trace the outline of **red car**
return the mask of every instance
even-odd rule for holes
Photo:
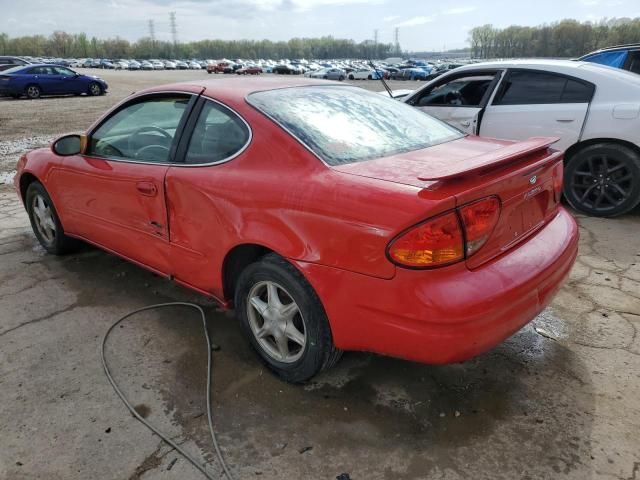
[[[561,205],[563,156],[550,148],[553,139],[534,138],[520,143],[469,136],[409,106],[360,88],[313,79],[275,77],[176,84],[147,90],[127,98],[90,127],[85,134],[60,137],[49,149],[37,149],[20,158],[14,184],[26,207],[36,236],[48,253],[59,254],[72,250],[76,239],[87,241],[234,308],[250,342],[266,364],[287,381],[302,382],[337,361],[342,350],[366,350],[426,363],[458,362],[487,351],[534,318],[550,301],[569,272],[577,254],[578,232],[574,219]]]
[[[232,69],[232,64],[228,62],[221,62],[217,64],[208,64],[207,67],[207,73],[209,74],[216,73],[225,73],[225,70]]]
[[[236,73],[240,75],[258,75],[264,72],[262,70],[260,67],[254,66],[249,66],[247,67],[243,67],[236,70]]]

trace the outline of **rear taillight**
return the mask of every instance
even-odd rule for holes
[[[464,241],[461,226],[456,212],[450,212],[422,223],[410,229],[392,241],[388,248],[388,254],[391,260],[400,265],[407,267],[420,268],[440,266],[458,261],[464,258]]]
[[[426,221],[410,229],[397,237],[388,246],[388,256],[393,262],[401,266],[415,268],[425,268],[442,266],[457,262],[476,253],[487,241],[491,235],[498,221],[500,214],[500,203],[497,197],[492,196],[463,206],[455,210]]]
[[[500,213],[500,201],[495,197],[490,197],[464,206],[459,209],[465,232],[465,245],[467,257],[471,256],[481,248],[486,243],[497,223]]]
[[[556,202],[560,202],[563,190],[563,179],[564,167],[562,162],[559,162],[554,169],[553,174],[553,181],[554,197]]]

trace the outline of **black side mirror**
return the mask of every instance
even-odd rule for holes
[[[82,149],[82,137],[79,135],[73,134],[61,137],[54,141],[51,148],[54,153],[60,156],[68,156],[77,155],[81,153]]]

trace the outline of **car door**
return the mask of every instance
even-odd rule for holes
[[[194,101],[191,94],[152,94],[138,97],[121,106],[100,122],[88,135],[88,144],[83,155],[65,157],[61,171],[56,173],[55,189],[65,214],[65,228],[71,233],[163,274],[170,274],[169,249],[169,232],[165,197],[164,178],[175,154],[175,150],[186,119]]]
[[[30,72],[33,76],[33,82],[40,86],[43,94],[59,94],[61,89],[60,83],[61,83],[59,76],[55,74],[53,67],[46,66],[33,67]]]
[[[80,76],[71,70],[65,67],[52,67],[59,80],[58,91],[57,93],[70,94],[74,94],[85,93],[86,87],[80,77]]]
[[[633,73],[640,74],[640,49],[636,49],[634,50],[630,50],[627,57],[624,68],[629,71]]]
[[[220,289],[220,276],[215,273],[220,272],[222,260],[226,252],[224,240],[229,233],[224,226],[230,211],[233,216],[237,211],[223,199],[229,189],[238,188],[242,181],[234,162],[241,162],[245,151],[251,140],[251,133],[248,124],[237,114],[225,106],[213,100],[201,97],[188,123],[178,149],[178,162],[172,165],[166,175],[166,190],[170,228],[170,244],[173,274],[176,280],[200,290],[212,293]],[[238,217],[231,221],[239,222]]]
[[[477,134],[483,111],[499,79],[501,71],[487,71],[467,72],[460,74],[446,77],[434,82],[407,99],[408,103],[425,112],[469,134]]]
[[[535,136],[556,136],[560,138],[559,142],[553,145],[555,149],[564,150],[578,141],[594,91],[594,85],[576,78],[551,72],[526,69],[514,69],[508,71],[501,83],[490,105],[486,106],[479,133],[483,136],[516,140],[522,140]]]

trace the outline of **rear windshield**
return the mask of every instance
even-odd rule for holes
[[[249,95],[248,102],[272,118],[298,138],[329,165],[335,166],[412,151],[457,139],[463,136],[461,132],[417,109],[400,102],[357,87],[329,86],[312,86],[308,87],[296,87],[257,92]]]
[[[25,65],[19,65],[5,70],[1,73],[6,74],[16,73],[20,72],[26,68]]]

